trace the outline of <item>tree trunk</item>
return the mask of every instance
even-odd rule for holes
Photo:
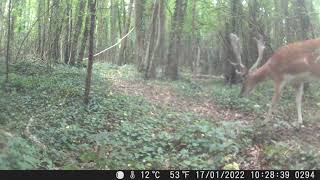
[[[162,0],[160,1],[159,10],[159,16],[158,33],[158,39],[156,44],[156,48],[155,52],[157,53],[156,58],[157,56],[158,62],[156,63],[160,63],[162,67],[160,68],[165,68],[165,63],[167,63],[163,60],[165,60],[165,44],[166,26],[166,6],[167,0]]]
[[[42,11],[41,13],[42,5],[43,1],[38,1],[38,6],[37,15],[39,20],[38,25],[38,42],[37,53],[42,57],[43,48],[42,43],[42,16],[41,18]]]
[[[291,20],[289,16],[289,1],[287,0],[281,0],[281,8],[283,12],[284,13],[282,13],[285,18],[284,32],[285,32],[286,43],[289,43],[293,41],[293,36],[291,30]]]
[[[89,25],[90,18],[90,14],[87,14],[85,22],[85,26],[84,29],[81,43],[78,57],[77,60],[78,58],[78,64],[81,64],[84,58],[85,48],[87,43],[87,39],[89,31],[88,25]]]
[[[192,6],[192,37],[191,39],[192,43],[190,53],[191,51],[190,56],[190,60],[189,60],[191,72],[194,72],[194,67],[196,63],[194,63],[195,57],[195,55],[197,51],[197,47],[196,43],[197,39],[196,34],[196,0],[193,0],[192,3],[193,3]]]
[[[9,0],[8,11],[7,33],[7,40],[6,57],[6,74],[5,83],[8,83],[9,81],[9,66],[11,55],[10,48],[11,50],[11,32],[12,34],[11,30],[14,29],[10,26],[12,25],[11,22],[12,4],[12,0]]]
[[[152,20],[150,37],[147,48],[146,56],[147,60],[147,67],[145,73],[145,78],[147,79],[152,78],[156,78],[157,73],[156,72],[157,65],[158,65],[163,57],[164,53],[164,47],[165,23],[165,0],[161,0],[156,2],[154,9],[153,16]]]
[[[53,21],[54,31],[52,34],[53,41],[52,48],[52,52],[51,57],[55,60],[53,61],[58,62],[59,54],[59,43],[61,35],[62,29],[62,24],[64,24],[59,22],[63,19],[61,13],[60,8],[61,10],[60,1],[61,0],[55,0],[57,1],[53,1],[54,5],[54,9],[51,17],[53,17]]]
[[[143,50],[143,20],[144,4],[143,0],[136,0],[134,1],[135,5],[135,27],[136,37],[135,46],[136,62],[138,66],[138,71],[140,71],[140,72],[144,69],[143,58],[144,51]]]
[[[42,18],[42,46],[41,57],[42,59],[46,59],[46,35],[47,31],[46,31],[48,27],[47,28],[47,23],[48,17],[47,13],[44,13],[44,14]],[[43,11],[46,12],[46,0],[43,0],[43,7],[41,7],[45,10]]]
[[[178,78],[178,72],[179,56],[180,56],[179,52],[179,48],[181,40],[182,33],[184,21],[184,17],[186,10],[187,5],[187,1],[183,0],[176,0],[175,3],[175,8],[173,17],[172,21],[171,30],[170,40],[169,51],[167,60],[167,64],[165,72],[166,77],[167,77],[173,80],[177,80]]]
[[[71,1],[67,1],[66,16],[67,16],[66,21],[66,27],[64,40],[65,48],[64,46],[65,51],[64,56],[64,60],[65,64],[68,64],[70,56],[71,40],[72,24],[72,7]]]
[[[149,26],[149,30],[148,35],[149,33],[149,38],[147,44],[146,52],[144,62],[146,62],[145,77],[147,79],[155,76],[155,68],[151,66],[154,66],[154,57],[152,54],[154,53],[155,41],[156,33],[157,21],[159,6],[159,0],[155,0],[154,2],[152,18]]]
[[[76,54],[78,46],[78,42],[79,36],[80,35],[83,21],[83,13],[86,5],[85,0],[80,0],[79,4],[78,13],[78,17],[75,28],[74,27],[74,32],[72,42],[72,47],[70,57],[69,64],[71,65],[75,65],[76,58]]]
[[[296,4],[295,9],[295,14],[297,14],[299,18],[297,19],[300,26],[297,26],[300,28],[297,28],[298,32],[297,31],[298,36],[298,40],[305,40],[309,38],[310,19],[308,15],[308,11],[307,9],[305,0],[296,0],[295,3]]]
[[[91,21],[89,39],[89,53],[88,60],[87,73],[85,85],[84,102],[85,104],[89,104],[89,99],[91,84],[92,74],[94,50],[94,33],[95,29],[96,13],[96,0],[88,0],[88,4],[90,5],[90,9]]]
[[[111,11],[110,22],[111,28],[110,32],[111,42],[112,45],[116,43],[117,33],[118,32],[117,27],[117,12],[118,7],[117,0],[110,0],[111,7]],[[112,48],[110,51],[110,60],[112,63],[116,63],[116,52],[117,54],[116,48]]]
[[[127,45],[127,38],[125,38],[121,43],[121,47],[119,52],[118,65],[120,65],[120,66],[124,64],[126,64],[125,55],[125,53]],[[125,36],[129,31],[130,26],[131,22],[131,16],[132,12],[133,0],[130,0],[129,9],[129,11],[127,21],[125,24],[124,32],[123,33],[121,37]]]

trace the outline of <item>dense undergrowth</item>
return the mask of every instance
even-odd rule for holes
[[[251,148],[257,146],[264,150],[259,161],[263,161],[263,168],[310,169],[320,168],[319,146],[300,146],[295,139],[285,140],[278,137],[274,137],[272,132],[263,131],[254,123],[244,123],[240,121],[226,121],[202,118],[191,113],[174,111],[157,104],[149,102],[143,97],[128,95],[111,88],[114,81],[120,78],[129,81],[142,81],[134,67],[130,66],[119,67],[107,64],[95,64],[90,106],[83,105],[83,94],[85,75],[85,69],[58,65],[48,71],[46,66],[36,61],[26,61],[12,65],[9,84],[5,85],[6,92],[1,88],[0,93],[0,169],[219,169],[223,168],[230,169],[247,168],[255,159],[247,152]],[[203,84],[195,83],[187,78],[176,82],[160,81],[150,81],[150,82],[172,87],[176,91],[185,96],[193,98],[206,94],[221,107],[236,109],[246,112],[263,113],[270,96],[256,92],[251,100],[237,98],[238,88],[230,88],[216,82]],[[29,135],[25,134],[27,125],[31,122],[30,131],[46,148],[43,148],[31,141]],[[0,65],[0,83],[3,88],[3,66]],[[290,98],[291,94],[287,94],[284,103],[291,107]],[[260,87],[267,94],[273,93]],[[320,95],[316,94],[318,98],[312,101],[319,100]]]

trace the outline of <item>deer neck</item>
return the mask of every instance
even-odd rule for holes
[[[253,83],[257,85],[258,84],[262,82],[267,80],[269,76],[269,69],[266,63],[265,65],[264,65],[256,70],[252,72],[251,71],[251,76]]]

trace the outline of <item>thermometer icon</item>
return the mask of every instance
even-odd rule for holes
[[[131,171],[130,177],[131,179],[135,179],[135,176],[134,171]]]

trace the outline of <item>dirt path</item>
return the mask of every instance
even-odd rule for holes
[[[243,114],[243,113],[228,109],[224,109],[220,108],[214,104],[210,98],[205,96],[194,98],[185,97],[178,94],[173,90],[169,87],[165,87],[158,85],[154,84],[150,85],[143,82],[133,81],[118,81],[113,84],[114,88],[123,92],[129,95],[142,96],[151,102],[160,104],[171,108],[178,112],[191,112],[202,117],[210,118],[214,120],[223,120],[227,121],[232,120],[240,120],[251,121],[255,119],[254,115]]]
[[[143,81],[125,81],[117,79],[118,80],[114,81],[113,88],[121,91],[129,95],[142,96],[151,102],[161,104],[162,106],[166,106],[178,112],[191,112],[196,115],[203,117],[209,118],[215,121],[222,121],[243,120],[244,123],[249,123],[250,120],[252,123],[255,118],[254,115],[250,115],[241,113],[233,110],[227,109],[223,109],[218,107],[211,101],[209,97],[204,96],[195,98],[188,98],[180,95],[173,91],[170,87],[166,86],[166,87],[158,85],[152,84],[152,85],[144,83]],[[261,165],[262,151],[260,147],[256,145],[252,146],[254,147],[249,147],[244,153],[251,157],[252,161],[241,168],[245,169],[263,169],[263,165]]]
[[[183,96],[176,92],[168,86],[163,86],[155,84],[149,84],[143,81],[127,81],[116,79],[113,84],[113,88],[121,91],[129,95],[140,96],[145,97],[148,101],[168,107],[178,112],[190,112],[201,117],[205,117],[217,121],[225,121],[240,120],[244,123],[253,123],[256,118],[255,114],[246,114],[233,110],[220,108],[208,97],[204,96],[193,98]],[[298,141],[301,145],[306,144],[311,144],[319,149],[320,153],[320,141],[318,140],[320,137],[320,121],[309,125],[299,131],[292,129],[287,129],[284,127],[273,127],[272,122],[270,125],[272,132],[265,132],[269,134],[264,137],[257,137],[260,139],[270,138],[270,134],[275,136],[277,139]],[[252,161],[241,168],[245,169],[264,169],[269,168],[264,165],[264,154],[262,145],[258,140],[255,145],[247,148],[245,154],[251,157]],[[269,131],[267,130],[261,129],[261,131]]]

